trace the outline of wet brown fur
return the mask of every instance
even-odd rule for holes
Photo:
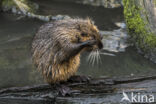
[[[53,22],[48,23],[40,27],[39,30],[35,36],[32,45],[32,47],[33,61],[37,68],[37,69],[41,70],[44,77],[47,81],[47,82],[51,84],[54,83],[61,81],[66,81],[67,79],[75,74],[79,66],[80,62],[80,54],[83,50],[84,51],[89,47],[80,48],[78,47],[82,45],[77,46],[77,44],[80,44],[88,40],[94,39],[100,42],[101,42],[101,38],[99,34],[99,32],[97,28],[90,19],[86,18],[88,19],[74,19],[60,20]],[[98,45],[94,45],[94,48],[97,48]]]

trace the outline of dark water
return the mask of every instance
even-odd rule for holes
[[[57,15],[59,14],[64,15],[68,15],[74,17],[80,17],[84,18],[89,17],[94,20],[96,25],[98,25],[99,29],[104,30],[111,30],[117,28],[117,27],[114,23],[114,22],[123,21],[123,17],[122,10],[123,10],[122,8],[108,9],[101,6],[102,7],[97,7],[86,5],[75,3],[70,1],[75,1],[73,0],[41,0],[33,0],[34,2],[38,2],[39,6],[40,4],[41,11],[40,9],[39,14],[48,15],[48,14]]]
[[[18,20],[18,16],[17,16],[10,14],[1,13],[0,16],[0,60],[0,87],[18,86],[30,84],[34,83],[37,81],[37,83],[40,82],[40,79],[37,80],[36,78],[39,78],[35,76],[37,75],[38,77],[38,72],[34,77],[33,74],[36,71],[31,69],[33,69],[31,59],[31,54],[30,50],[31,46],[31,41],[33,36],[37,30],[37,29],[43,22],[36,20],[25,18]]]
[[[31,19],[11,14],[4,13],[0,13],[0,88],[4,87],[19,86],[32,85],[42,83],[44,83],[43,79],[39,72],[36,71],[32,64],[31,57],[31,41],[39,26],[41,26],[44,22],[35,19]],[[91,66],[86,60],[86,54],[89,53],[84,53],[81,58],[81,63],[78,74],[90,75],[94,77],[107,76],[116,76],[137,75],[141,75],[156,74],[156,64],[153,63],[146,59],[141,55],[137,53],[136,49],[133,47],[128,47],[125,52],[113,53],[116,56],[101,55],[102,64]],[[68,15],[74,17],[90,17],[94,20],[96,25],[98,26],[100,30],[113,30],[119,28],[115,24],[115,22],[119,22],[124,21],[123,16],[123,9],[121,8],[108,9],[103,7],[95,7],[87,5],[78,4],[71,2],[62,2],[54,0],[55,1],[47,0],[48,1],[40,0],[32,0],[39,3],[41,9],[39,12],[44,15],[49,14],[55,15],[59,14],[63,14]],[[37,102],[33,104],[50,104],[46,102]],[[12,104],[10,103],[5,103],[6,101],[4,100],[4,104]],[[16,102],[15,104],[21,104]],[[29,104],[30,103],[24,103]],[[2,103],[3,104],[3,100]]]

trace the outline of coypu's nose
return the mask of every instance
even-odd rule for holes
[[[97,44],[99,49],[102,49],[103,47],[103,45],[101,41],[99,41],[98,44]]]

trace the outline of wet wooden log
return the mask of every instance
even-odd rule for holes
[[[71,88],[71,94],[67,96],[75,97],[77,96],[81,96],[85,94],[86,96],[104,94],[108,94],[116,92],[122,92],[121,89],[124,89],[125,91],[125,88],[129,90],[132,89],[137,91],[138,89],[141,90],[148,92],[149,82],[154,83],[156,83],[156,76],[141,76],[137,77],[132,77],[110,78],[92,78],[88,81],[80,82],[73,82],[69,81],[63,84]],[[54,100],[59,97],[60,97],[58,93],[58,92],[53,85],[51,86],[47,84],[40,84],[42,85],[27,86],[23,87],[19,87],[5,88],[0,90],[0,99],[19,99],[36,100]],[[135,88],[135,86],[140,84],[144,85],[143,86]],[[156,86],[156,84],[155,86],[154,89]],[[156,90],[155,88],[154,90]]]

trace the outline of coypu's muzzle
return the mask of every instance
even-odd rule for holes
[[[102,49],[103,48],[103,44],[101,40],[103,39],[103,35],[102,34],[98,34],[100,35],[100,38],[97,43],[99,49]]]
[[[101,40],[99,40],[95,43],[97,44],[92,45],[94,46],[88,47],[87,46],[86,50],[89,51],[99,50],[103,48],[103,42],[102,44]]]
[[[97,41],[99,42],[97,44],[99,49],[102,49],[103,47],[103,45],[101,41]]]

